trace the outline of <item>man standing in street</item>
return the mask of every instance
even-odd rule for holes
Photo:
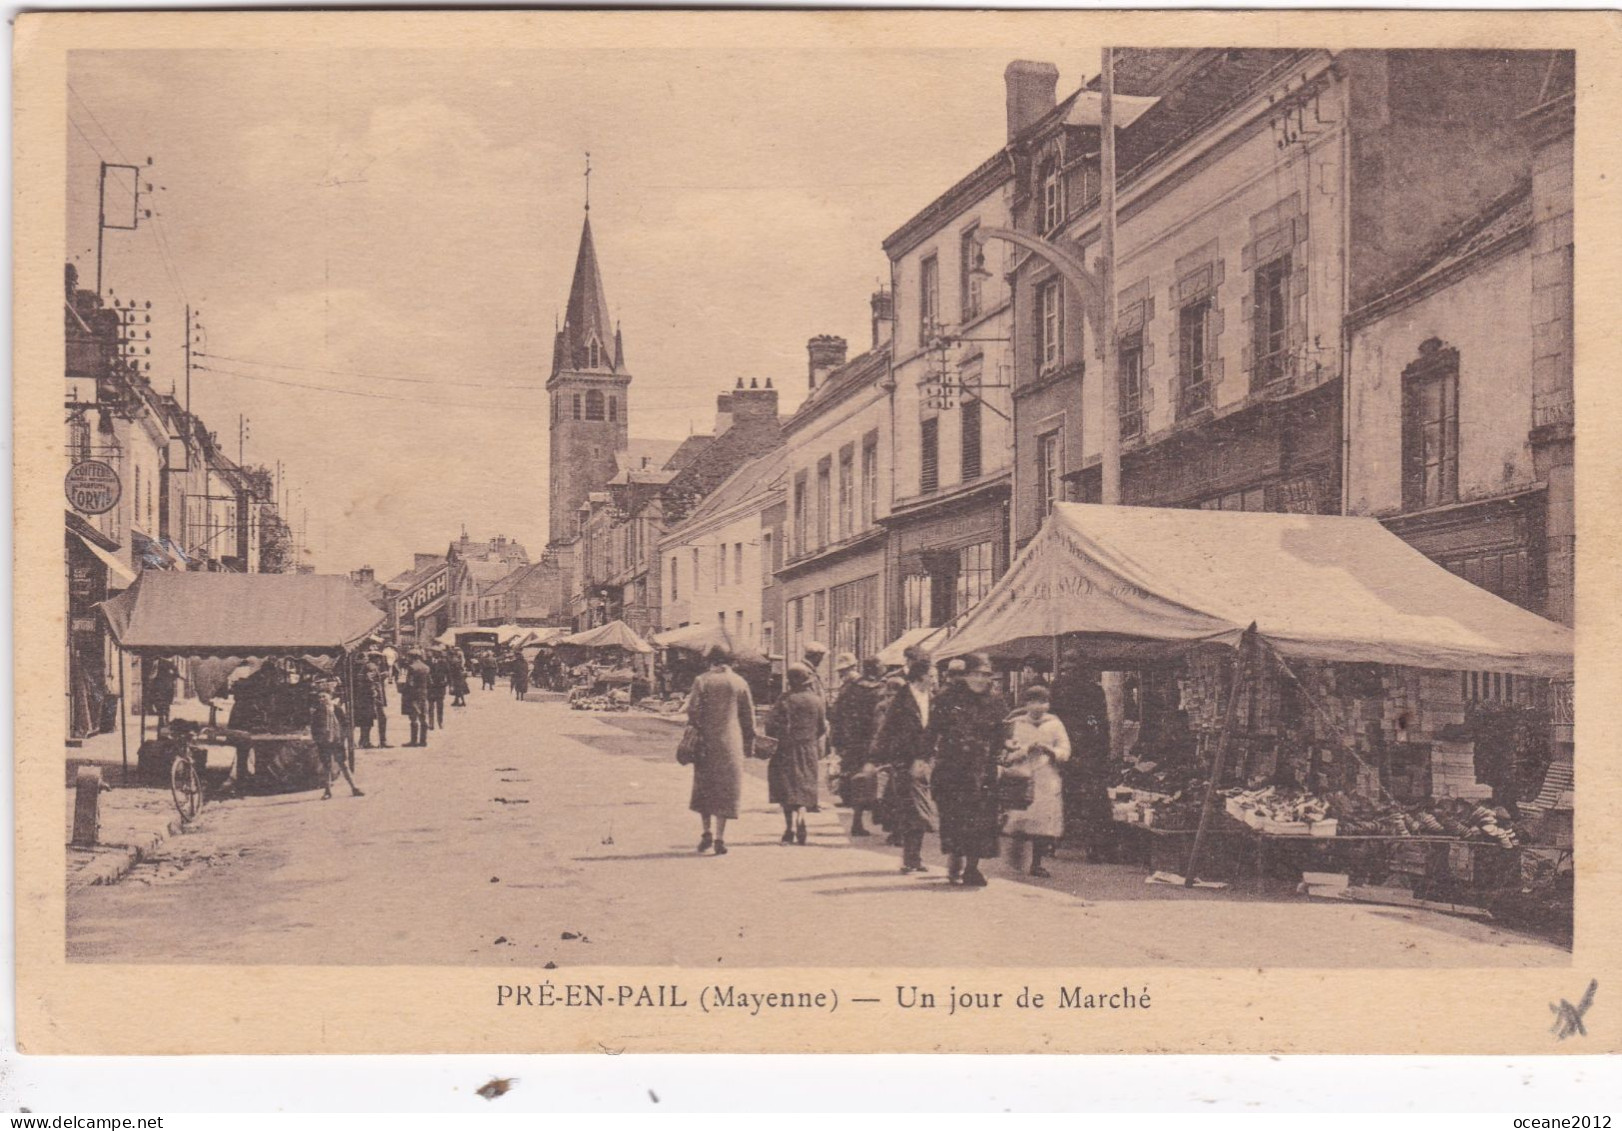
[[[882,684],[880,679],[882,668],[877,658],[869,657],[859,668],[855,655],[843,652],[836,660],[836,669],[842,684],[835,700],[832,715],[832,743],[840,759],[840,796],[854,811],[850,836],[863,837],[870,835],[864,824],[864,805],[852,800],[852,783],[857,774],[872,762],[871,747]]]
[[[428,729],[443,728],[445,704],[450,680],[450,671],[449,662],[442,649],[436,648],[430,652],[428,663],[429,672],[428,691]]]
[[[401,684],[402,712],[410,722],[411,738],[406,745],[414,747],[426,747],[427,721],[430,670],[422,660],[420,651],[413,649],[407,653],[403,680]]]
[[[949,881],[971,887],[985,887],[987,882],[979,870],[979,860],[997,855],[999,846],[999,817],[996,793],[997,772],[1004,744],[1004,724],[1010,712],[1001,696],[991,691],[994,674],[990,660],[985,654],[974,653],[964,657],[964,670],[959,682],[950,683],[935,700],[930,723],[936,759],[933,786],[940,813],[941,850],[949,859]]]
[[[1079,649],[1069,644],[1061,652],[1060,669],[1051,689],[1051,712],[1058,717],[1070,739],[1071,757],[1062,766],[1064,786],[1064,822],[1067,836],[1075,836],[1086,849],[1089,862],[1107,862],[1113,851],[1113,817],[1108,798],[1110,763],[1110,733],[1106,698],[1096,672],[1084,667]]]

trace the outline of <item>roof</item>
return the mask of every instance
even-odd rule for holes
[[[462,561],[482,593],[487,587],[514,572],[513,566],[501,561],[484,561],[475,559]]]
[[[336,651],[357,642],[384,621],[384,614],[363,598],[344,575],[144,571],[131,588],[100,605],[113,636],[121,647],[184,655],[260,655],[284,652]]]
[[[647,469],[663,469],[681,445],[682,441],[630,437],[627,441],[626,448],[615,453],[616,464],[621,471],[643,469],[643,460],[647,459]]]
[[[1017,657],[1048,648],[1056,635],[1070,637],[1096,663],[1126,666],[1175,657],[1203,644],[1237,645],[1249,625],[1279,655],[1313,660],[1380,663],[1450,670],[1481,670],[1555,678],[1569,677],[1573,666],[1573,631],[1501,599],[1438,566],[1372,518],[1129,507],[1059,502],[1032,542],[939,650],[938,657],[982,651]]]
[[[662,647],[671,648],[702,654],[717,646],[725,648],[736,662],[759,665],[769,663],[769,658],[749,643],[736,641],[726,628],[717,623],[702,623],[689,625],[658,634],[653,637],[653,642]]]
[[[890,345],[886,343],[849,361],[829,374],[822,385],[818,386],[783,424],[785,432],[797,429],[843,399],[846,394],[865,386],[871,385],[888,376],[890,357]]]
[[[783,476],[789,461],[789,448],[780,447],[764,455],[746,462],[718,485],[687,518],[674,534],[754,498],[765,500],[781,489]]]
[[[562,327],[558,335],[557,355],[558,367],[573,370],[597,369],[611,371],[617,368],[616,332],[610,318],[600,269],[598,265],[588,212],[583,224],[575,269]],[[602,350],[598,366],[589,366],[588,344],[594,337]]]
[[[446,566],[445,560],[441,559],[406,570],[383,583],[384,589],[397,590],[402,590],[410,588]]]
[[[557,568],[551,563],[542,561],[525,565],[493,581],[488,588],[481,590],[485,596],[494,596],[503,594],[518,586],[527,582],[536,572],[544,567]]]
[[[558,643],[590,648],[609,647],[618,647],[634,652],[645,654],[653,652],[652,646],[648,644],[620,619],[596,628],[587,630],[562,638]]]

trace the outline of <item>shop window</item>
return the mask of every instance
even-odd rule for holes
[[[605,419],[605,406],[604,395],[600,390],[592,389],[585,394],[585,419],[589,421],[601,421]]]
[[[939,283],[939,269],[938,258],[934,255],[929,255],[920,262],[919,344],[924,347],[940,332]]]
[[[1061,279],[1052,279],[1040,285],[1037,292],[1037,308],[1039,317],[1038,336],[1038,354],[1042,373],[1050,372],[1064,363],[1064,329],[1063,284]]]
[[[905,621],[904,628],[908,630],[918,628],[933,626],[932,611],[932,579],[928,573],[916,573],[905,576],[903,580],[903,602]]]
[[[855,490],[854,445],[845,445],[840,451],[838,478],[838,537],[842,540],[850,537],[855,532]]]
[[[1287,376],[1289,371],[1289,320],[1291,256],[1286,253],[1256,268],[1253,277],[1252,300],[1252,388],[1262,388]]]
[[[1059,490],[1062,454],[1060,447],[1060,434],[1058,429],[1039,435],[1037,446],[1038,463],[1036,480],[1038,495],[1038,520],[1043,520],[1052,511],[1053,505],[1060,497]]]
[[[1433,338],[1420,347],[1421,356],[1403,372],[1403,492],[1405,509],[1417,510],[1458,501],[1459,423],[1458,392],[1459,384],[1458,351],[1444,348]]]
[[[830,541],[830,531],[832,511],[831,457],[822,457],[817,466],[817,516],[816,514],[818,549],[825,547]]]
[[[961,429],[961,477],[964,482],[980,477],[982,471],[982,405],[978,399],[964,400],[959,409]]]
[[[878,456],[878,433],[876,429],[867,433],[863,440],[862,459],[862,500],[861,525],[864,530],[870,528],[875,521],[878,504],[879,477]]]
[[[1211,301],[1208,296],[1181,307],[1179,311],[1178,336],[1179,357],[1178,380],[1179,390],[1177,414],[1180,419],[1198,412],[1210,406],[1208,354]]]
[[[977,605],[991,589],[995,579],[994,570],[994,543],[988,541],[964,547],[959,551],[956,581],[956,602],[953,615],[960,616]]]
[[[932,417],[921,422],[920,449],[921,451],[919,493],[927,493],[937,490],[939,482],[939,471],[938,418]]]
[[[961,311],[962,320],[966,323],[978,317],[982,308],[982,288],[983,276],[976,271],[981,253],[977,238],[977,224],[963,231],[960,238],[960,252],[959,256]]]
[[[1120,433],[1123,439],[1135,438],[1143,434],[1143,335],[1141,331],[1123,336],[1118,347],[1118,362]]]
[[[1039,175],[1041,184],[1042,226],[1044,233],[1051,232],[1065,221],[1065,187],[1062,172],[1056,157],[1050,157],[1041,164]]]

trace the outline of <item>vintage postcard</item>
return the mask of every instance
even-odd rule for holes
[[[1622,1047],[1615,548],[1619,38],[1613,14],[533,12],[23,14],[16,24],[17,1032],[27,1053],[595,1051],[1574,1053]]]

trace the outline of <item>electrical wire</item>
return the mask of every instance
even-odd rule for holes
[[[263,382],[283,386],[364,398],[475,409],[495,407],[458,401],[408,396],[404,395],[338,388],[331,386],[291,381],[283,379],[222,369],[193,363],[194,369],[219,375]],[[534,407],[539,411],[543,406],[538,404]]]

